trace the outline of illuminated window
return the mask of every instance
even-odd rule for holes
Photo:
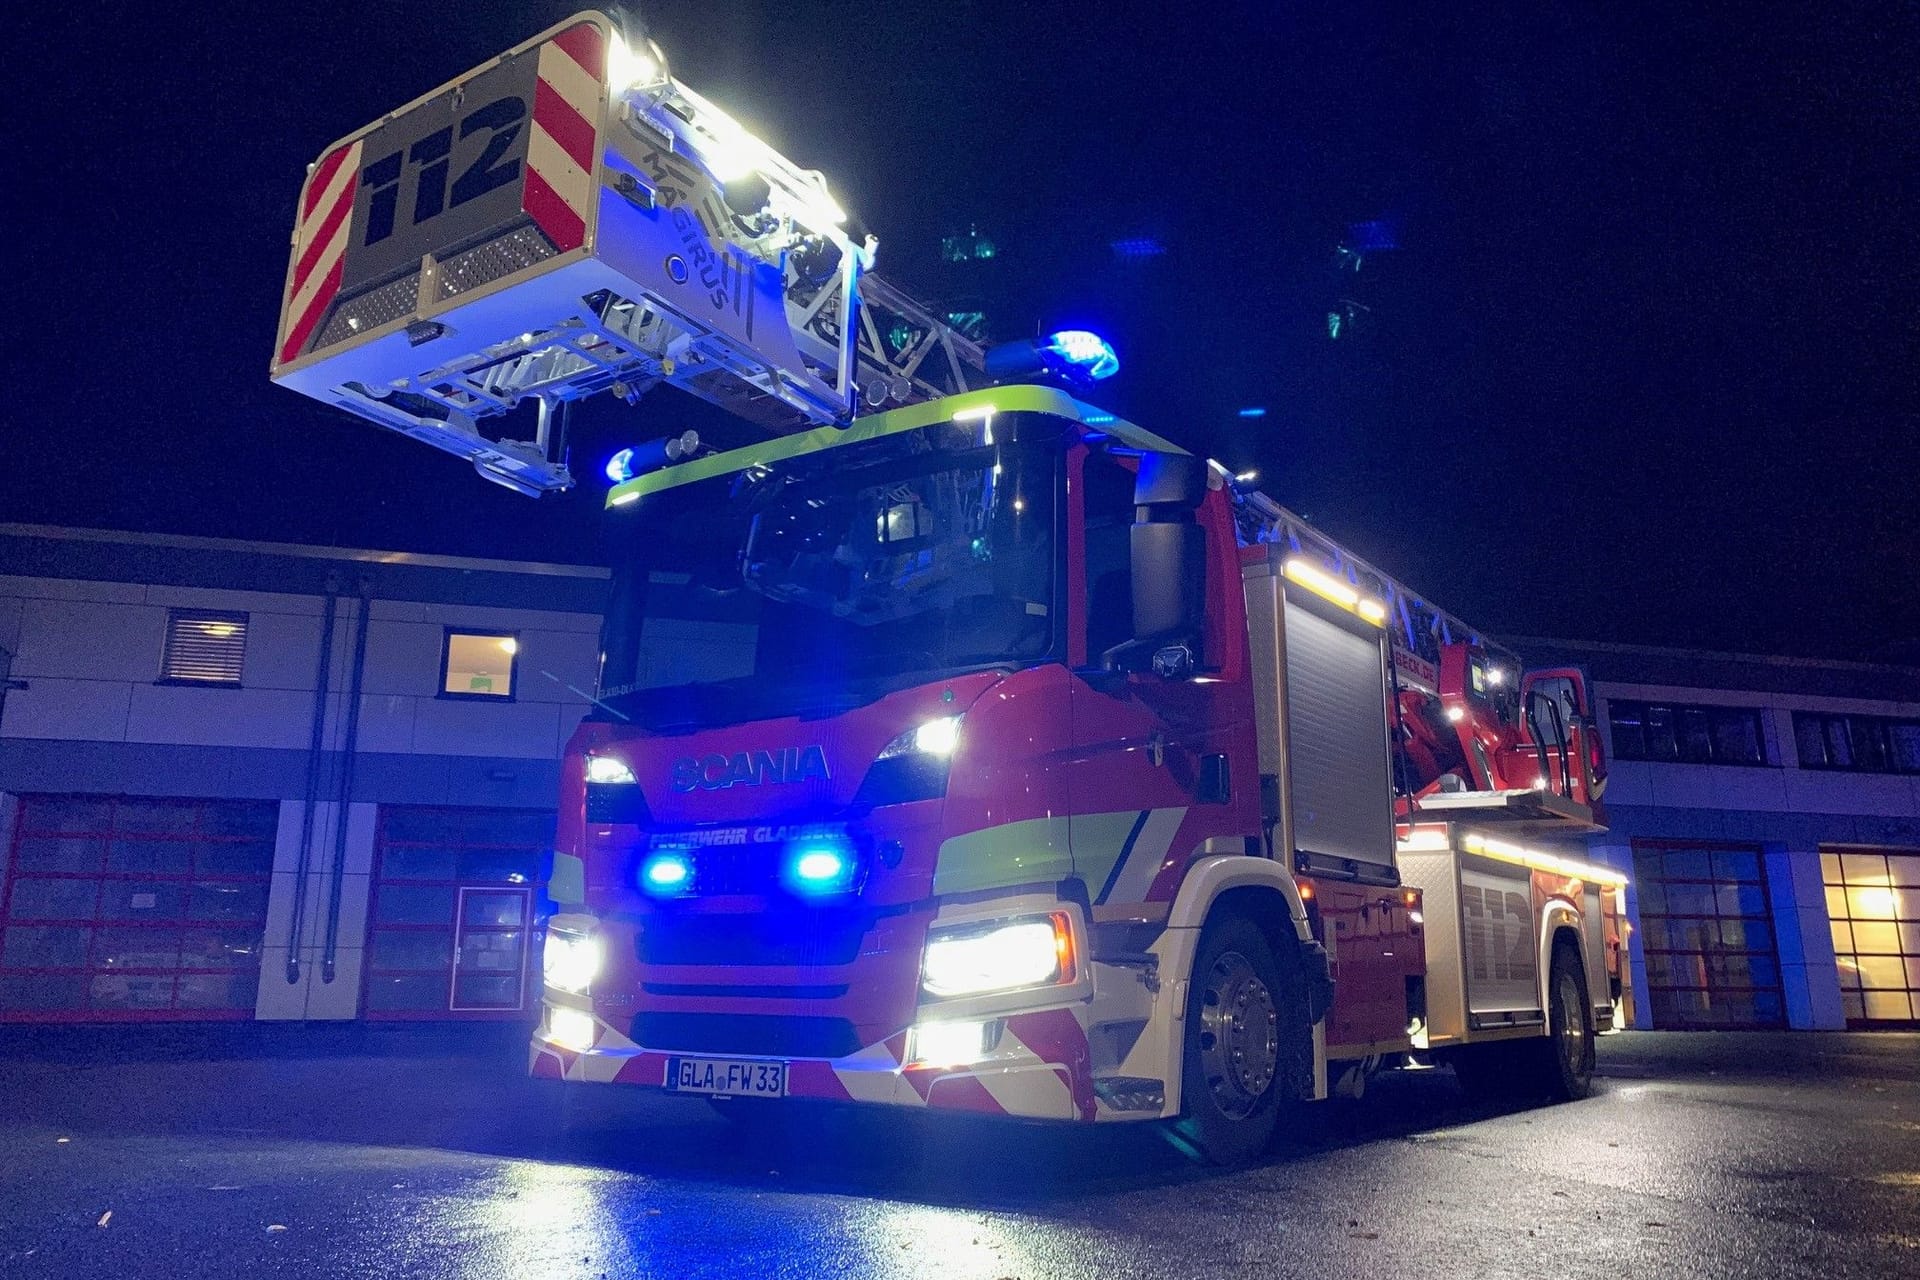
[[[1849,1024],[1920,1024],[1920,852],[1890,852],[1882,850],[1827,849],[1822,852],[1823,878],[1844,1008]]]
[[[440,692],[445,697],[510,700],[514,697],[519,645],[517,635],[509,632],[484,632],[448,629],[445,635]]]
[[[241,679],[249,615],[242,612],[173,609],[169,613],[160,678],[162,682],[238,686]]]

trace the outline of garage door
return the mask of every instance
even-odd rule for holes
[[[0,1021],[164,1020],[249,1018],[253,1015],[278,813],[276,802],[49,795],[22,796],[0,914]]]
[[[540,867],[554,834],[554,814],[545,811],[386,806],[380,811],[366,966],[366,1012],[371,1019],[512,1019],[526,1016]]]
[[[1647,999],[1654,1026],[1661,1029],[1781,1027],[1786,1024],[1780,970],[1760,850],[1751,847],[1635,841],[1634,850],[1641,940],[1648,982]]]

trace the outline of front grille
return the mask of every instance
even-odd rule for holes
[[[765,894],[778,888],[785,849],[777,845],[749,845],[745,846],[699,848],[691,852],[694,892],[704,895]]]
[[[587,782],[586,787],[586,820],[591,823],[645,825],[651,818],[641,787],[634,783],[603,783]]]
[[[853,1025],[845,1019],[818,1017],[716,1014],[644,1013],[635,1016],[630,1029],[630,1038],[647,1049],[693,1053],[822,1058],[846,1057],[861,1048]]]
[[[668,910],[651,915],[640,928],[637,946],[638,959],[645,965],[769,966],[790,967],[846,965],[854,960],[871,923],[867,912],[814,909],[798,912],[770,912],[751,914],[683,915]]]

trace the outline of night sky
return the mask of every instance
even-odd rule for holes
[[[1151,428],[1262,474],[1276,496],[1451,610],[1495,632],[1858,658],[1920,657],[1920,413],[1916,413],[1920,11],[1915,5],[1295,4],[1173,6],[660,1],[641,8],[678,74],[800,163],[826,171],[841,202],[880,237],[879,272],[924,295],[943,282],[939,238],[975,225],[1000,251],[982,277],[999,337],[1082,323],[1112,337],[1125,367],[1098,397]],[[35,5],[13,23],[7,391],[0,413],[0,519],[524,558],[598,559],[599,462],[614,448],[711,416],[675,392],[582,408],[574,466],[581,490],[536,504],[479,481],[464,464],[272,387],[265,374],[303,167],[329,142],[567,16],[573,3]],[[1399,245],[1342,274],[1336,250],[1355,221],[1388,221]],[[1347,299],[1361,322],[1330,341],[1325,316]],[[1111,243],[1150,237],[1159,255],[1120,260]]]

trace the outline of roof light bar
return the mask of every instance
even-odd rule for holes
[[[1376,626],[1384,626],[1387,615],[1386,605],[1377,599],[1364,595],[1350,584],[1300,557],[1293,557],[1284,562],[1283,571],[1286,578]]]

